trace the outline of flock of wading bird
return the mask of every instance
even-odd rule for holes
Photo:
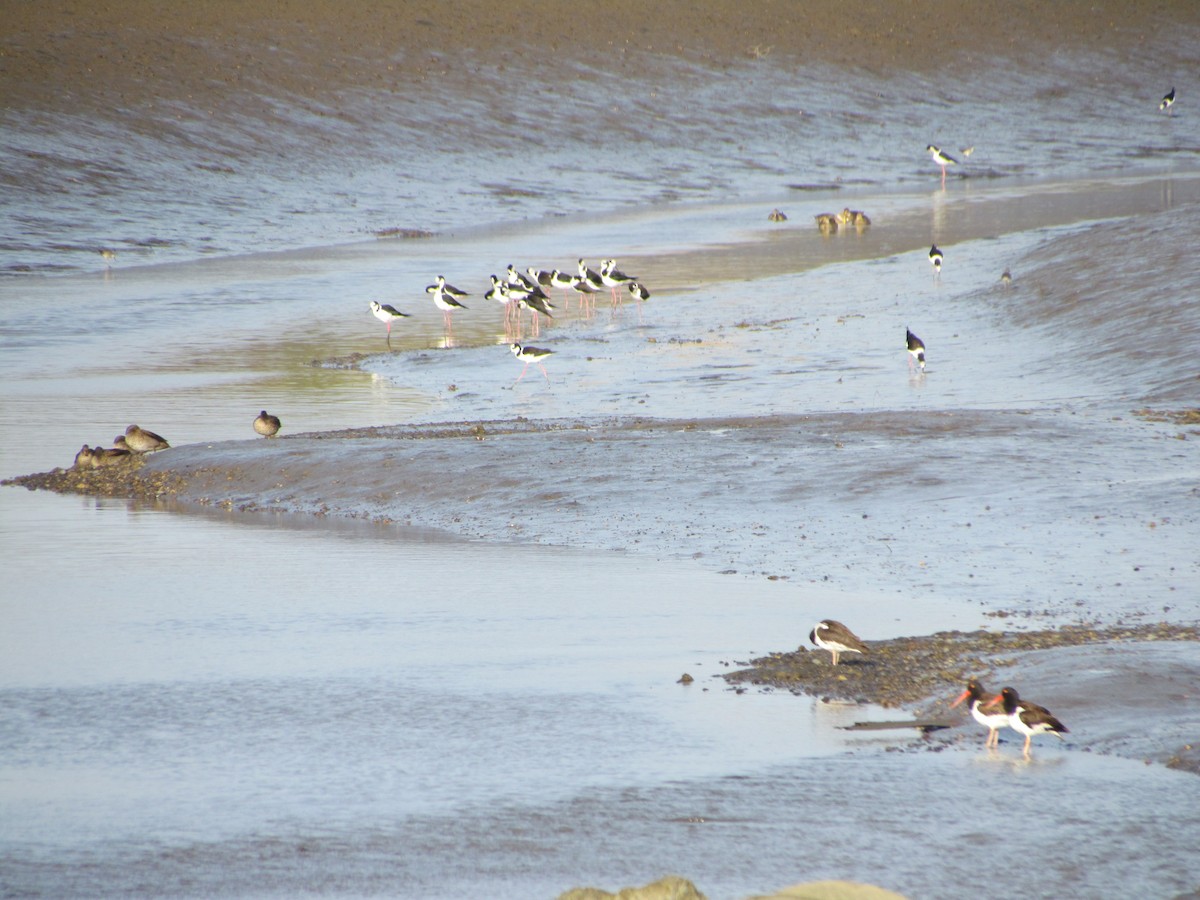
[[[555,351],[521,344],[525,311],[530,313],[532,337],[540,336],[540,317],[554,318],[554,312],[560,308],[551,301],[550,291],[557,289],[563,291],[563,309],[568,309],[571,293],[577,296],[581,315],[591,318],[595,311],[595,296],[609,292],[614,313],[619,309],[625,292],[638,303],[639,316],[642,304],[650,298],[650,292],[639,280],[616,269],[616,259],[604,259],[598,272],[588,267],[583,258],[578,260],[578,274],[571,274],[558,269],[546,270],[528,266],[523,274],[510,264],[503,279],[494,274],[490,276],[491,286],[482,295],[485,300],[498,303],[503,307],[505,332],[511,351],[525,366],[516,381],[523,378],[530,364],[536,364],[549,382],[549,377],[542,363]],[[453,313],[470,308],[464,302],[471,294],[448,283],[443,275],[438,275],[434,283],[424,289],[431,294],[435,305],[442,313],[447,338],[453,338]],[[388,347],[393,322],[411,316],[389,304],[371,300],[370,309],[373,316],[385,324]]]
[[[1070,731],[1044,707],[1022,699],[1013,687],[1005,687],[996,695],[990,698],[979,682],[973,678],[967,681],[965,689],[950,706],[955,708],[964,701],[969,701],[969,710],[974,720],[990,730],[985,745],[989,750],[998,746],[1000,729],[1008,727],[1025,737],[1023,754],[1026,759],[1031,758],[1031,742],[1034,735],[1050,733],[1065,741],[1062,735]],[[817,623],[809,634],[809,639],[814,645],[831,653],[833,665],[838,665],[842,653],[867,654],[869,647],[847,627],[839,621],[828,619]]]

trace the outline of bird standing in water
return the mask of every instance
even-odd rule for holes
[[[935,145],[928,145],[926,149],[931,155],[932,161],[941,167],[942,177],[942,185],[944,188],[947,167],[957,165],[959,161],[945,153]]]
[[[984,710],[1000,705],[1008,716],[1008,724],[1012,729],[1025,736],[1023,754],[1026,759],[1031,758],[1030,746],[1032,737],[1037,734],[1052,733],[1061,740],[1067,740],[1061,735],[1070,732],[1059,720],[1043,707],[1021,699],[1016,690],[1010,687],[1005,687],[1000,694],[983,706]]]
[[[906,342],[907,350],[910,355],[909,362],[909,369],[912,370],[915,361],[923,373],[926,364],[925,353],[925,346],[922,340],[914,334],[910,330],[906,329]]]
[[[933,244],[928,254],[930,262],[934,269],[936,275],[940,275],[940,273],[944,259],[944,253],[938,248],[936,244]]]
[[[371,311],[374,316],[386,325],[387,331],[387,343],[390,348],[390,335],[391,325],[394,320],[405,317],[409,317],[409,314],[402,313],[392,306],[388,304],[382,304],[377,301],[370,301],[370,307]]]

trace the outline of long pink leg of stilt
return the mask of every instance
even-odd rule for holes
[[[544,367],[539,363],[539,367],[543,372],[543,373],[546,378],[548,384],[549,382],[548,374],[546,371]]]
[[[519,375],[514,384],[520,381],[524,376],[528,369],[529,363],[527,362],[524,367],[521,374]]]

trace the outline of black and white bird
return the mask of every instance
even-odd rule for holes
[[[389,345],[390,345],[390,333],[392,322],[400,318],[408,317],[410,315],[401,312],[389,304],[382,304],[377,301],[370,301],[370,307],[371,311],[374,316],[386,325]]]
[[[867,646],[845,625],[835,620],[822,620],[816,624],[810,633],[809,638],[814,645],[831,653],[833,665],[838,665],[840,654],[848,652],[863,654],[868,652]]]
[[[936,146],[931,144],[927,146],[927,150],[930,154],[933,162],[941,167],[942,173],[942,183],[944,187],[947,167],[957,165],[959,161],[944,152]]]
[[[632,297],[640,303],[650,299],[651,293],[639,281],[632,281],[628,283],[628,290]]]
[[[637,280],[617,269],[615,259],[605,259],[602,264],[600,275],[602,283],[611,289],[613,303],[617,304],[617,288],[625,286]]]
[[[914,361],[923,373],[926,363],[924,342],[921,339],[906,328],[906,344],[907,350],[910,355],[909,362],[909,367],[910,371],[913,369]]]
[[[460,290],[454,286],[447,283],[444,275],[438,275],[435,280],[435,284],[426,287],[426,292],[431,294],[439,291],[457,300],[469,296],[468,292]]]
[[[1006,686],[999,694],[982,707],[985,711],[990,707],[1001,705],[1008,718],[1009,727],[1026,737],[1023,752],[1025,758],[1031,758],[1030,748],[1032,737],[1038,734],[1050,733],[1065,741],[1062,735],[1070,732],[1059,720],[1043,707],[1020,698],[1016,690]]]
[[[448,331],[452,328],[452,315],[455,310],[468,308],[456,298],[468,295],[464,292],[451,293],[452,286],[445,285],[443,277],[439,276],[439,284],[427,286],[426,291],[432,294],[435,305],[443,312],[444,324]]]
[[[511,351],[517,359],[525,363],[521,374],[514,383],[519,382],[524,376],[530,364],[536,364],[543,373],[549,383],[548,374],[541,362],[552,355],[554,351],[548,349],[522,345],[514,342],[510,346]]]
[[[1176,91],[1173,86],[1171,89],[1162,99],[1159,106],[1159,110],[1168,112],[1169,115],[1173,115],[1171,110],[1176,98]]]
[[[938,248],[936,244],[933,244],[928,254],[929,261],[933,267],[936,275],[940,273],[944,259],[944,253]]]
[[[973,718],[980,724],[989,729],[989,734],[984,747],[992,748],[998,745],[1000,729],[1009,725],[1009,717],[1007,713],[997,707],[992,713],[983,708],[985,704],[990,703],[982,686],[974,679],[970,679],[966,684],[966,688],[951,705],[953,709],[965,700],[969,700],[969,710]]]

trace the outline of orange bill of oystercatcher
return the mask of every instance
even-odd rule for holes
[[[1050,733],[1065,741],[1062,735],[1070,732],[1059,720],[1043,707],[1020,698],[1017,691],[1010,687],[1004,687],[1000,694],[983,706],[984,710],[1000,705],[1008,717],[1009,727],[1026,737],[1022,755],[1026,758],[1031,758],[1030,748],[1032,737],[1039,734]]]
[[[998,746],[1000,728],[1009,726],[1009,715],[1000,708],[990,713],[981,707],[986,703],[991,703],[986,698],[986,693],[980,683],[974,679],[970,679],[966,684],[966,688],[951,705],[951,708],[956,707],[965,700],[969,700],[969,710],[973,718],[980,724],[989,729],[989,734],[984,747],[991,748]]]
[[[845,625],[835,620],[822,620],[816,624],[810,632],[809,639],[814,645],[831,653],[833,665],[838,665],[840,654],[849,652],[863,654],[868,652],[867,646]]]

